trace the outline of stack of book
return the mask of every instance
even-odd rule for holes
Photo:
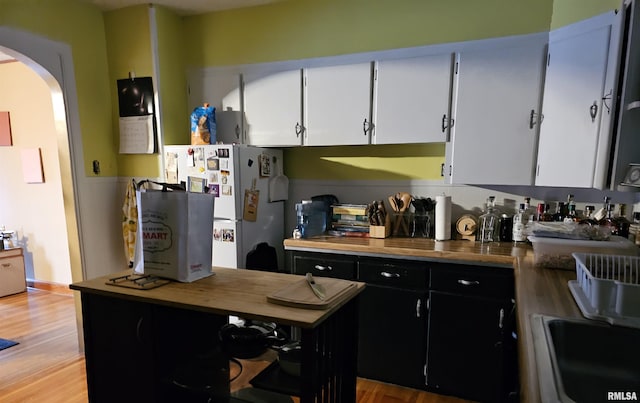
[[[331,230],[334,235],[353,236],[368,236],[370,224],[367,213],[367,205],[355,204],[336,204],[332,206],[332,215]]]

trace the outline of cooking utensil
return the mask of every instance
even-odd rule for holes
[[[409,235],[409,226],[405,216],[405,213],[408,209],[411,203],[412,197],[408,192],[399,192],[394,196],[394,202],[398,209],[393,210],[400,214],[395,215],[397,219],[394,228],[393,235],[399,235],[402,226],[402,234]]]
[[[269,201],[272,202],[288,200],[288,192],[289,180],[283,173],[282,163],[275,157],[273,157],[273,161],[274,169],[277,172],[276,176],[271,178],[269,182]]]
[[[237,358],[254,358],[264,353],[267,348],[287,342],[288,338],[284,333],[275,323],[258,321],[245,321],[245,323],[240,325],[233,323],[227,324],[222,327],[219,332],[219,338],[222,344],[223,349],[229,356]]]
[[[321,300],[324,300],[326,294],[323,286],[319,284],[316,283],[311,273],[307,272],[309,273],[306,273],[306,278],[307,282],[310,286],[315,295]]]
[[[302,352],[301,345],[300,341],[294,341],[274,349],[278,351],[278,361],[281,369],[286,373],[293,376],[300,376],[301,358]]]

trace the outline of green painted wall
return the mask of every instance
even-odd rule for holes
[[[51,39],[69,44],[72,49],[78,104],[78,108],[85,162],[84,167],[86,175],[93,176],[91,162],[95,159],[100,161],[103,175],[117,175],[117,164],[112,141],[113,135],[111,115],[112,106],[110,84],[108,80],[108,68],[103,15],[98,9],[88,3],[75,0],[0,0],[0,24],[31,32]]]
[[[576,22],[616,9],[620,9],[623,0],[554,0],[553,5],[553,15],[551,25],[551,30]]]
[[[206,14],[185,18],[185,25],[188,64],[196,66],[216,66],[298,59],[398,48],[547,31],[550,25],[553,0],[514,1],[510,0],[330,0],[286,0],[268,5]]]
[[[160,6],[154,6],[156,10],[156,21],[158,33],[158,55],[160,68],[159,91],[161,99],[163,134],[164,144],[175,144],[188,143],[190,138],[190,124],[188,107],[185,62],[185,43],[189,41],[183,34],[183,22],[181,17],[164,7]]]
[[[154,177],[159,175],[158,163],[159,159],[158,154],[119,154],[119,120],[117,80],[129,77],[130,72],[136,77],[153,77],[153,66],[151,36],[149,18],[149,6],[141,5],[104,13],[104,22],[107,44],[109,67],[109,82],[111,87],[112,123],[114,128],[112,146],[117,156],[118,176],[137,176]]]

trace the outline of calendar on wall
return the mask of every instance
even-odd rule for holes
[[[151,77],[142,77],[138,78],[130,77],[131,78],[117,80],[118,91],[120,146],[118,151],[122,154],[154,154],[157,149],[157,130],[156,126],[153,84]]]

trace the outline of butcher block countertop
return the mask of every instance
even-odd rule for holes
[[[286,250],[294,250],[349,254],[424,260],[446,260],[454,262],[478,263],[480,265],[496,265],[514,269],[516,301],[518,316],[518,339],[521,392],[520,401],[525,402],[540,402],[537,370],[530,321],[530,316],[535,313],[568,318],[583,318],[567,286],[568,281],[576,278],[575,271],[567,271],[534,267],[533,262],[533,248],[529,245],[516,245],[512,243],[482,243],[463,240],[455,240],[439,242],[430,239],[408,238],[391,238],[379,239],[320,236],[306,239],[286,239],[284,243]]]
[[[131,270],[72,284],[70,288],[78,291],[185,309],[207,312],[223,315],[237,315],[247,319],[277,322],[278,324],[297,326],[304,328],[314,328],[362,291],[365,285],[359,282],[350,282],[355,285],[350,287],[324,309],[304,309],[271,303],[266,300],[268,296],[290,286],[296,286],[305,276],[249,270],[243,270],[213,267],[214,275],[189,283],[172,282],[153,289],[135,289],[106,284],[110,278],[132,274]],[[330,278],[322,281],[335,281]]]

